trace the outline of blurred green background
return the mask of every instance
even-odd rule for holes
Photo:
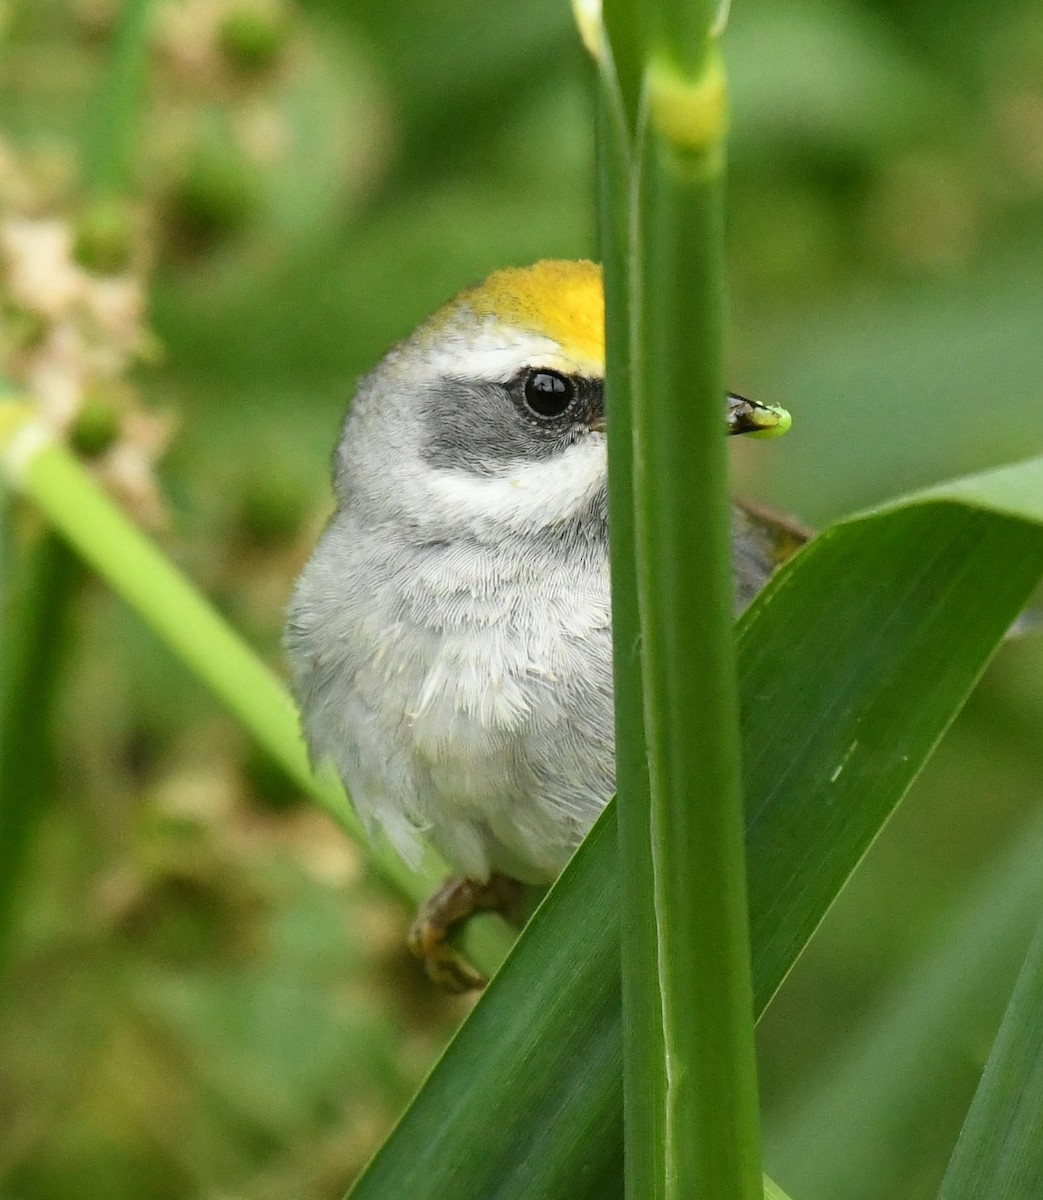
[[[292,581],[328,511],[328,458],[356,377],[442,300],[497,266],[595,254],[590,81],[565,0],[369,4],[314,0],[156,0],[149,77],[131,171],[153,337],[131,378],[145,408],[177,420],[160,472],[163,544],[279,669],[281,613]],[[99,585],[79,578],[64,632],[54,778],[33,845],[0,995],[0,1200],[340,1197],[465,1010],[434,994],[402,950],[408,913],[367,876],[358,851],[289,788],[206,694]],[[1043,451],[1043,15],[1031,1],[737,0],[725,44],[734,88],[730,225],[732,386],[793,411],[794,430],[780,442],[742,446],[736,464],[742,490],[819,524],[908,488]],[[926,773],[864,863],[760,1027],[767,1167],[800,1200],[933,1197],[1043,894],[1043,637],[1008,644]],[[8,0],[0,5],[0,215],[58,216],[76,229],[81,260],[104,267],[108,213],[90,182],[119,0]],[[3,353],[11,354],[23,314],[4,301]],[[33,186],[15,196],[11,162]]]

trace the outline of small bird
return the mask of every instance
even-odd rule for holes
[[[360,381],[336,450],[332,475],[337,507],[292,593],[286,635],[293,684],[313,760],[333,762],[367,828],[381,831],[404,860],[415,865],[427,840],[459,874],[422,908],[410,940],[433,977],[456,991],[482,983],[445,940],[453,923],[479,908],[509,906],[518,883],[547,885],[557,875],[614,792],[613,682],[606,481],[603,288],[600,267],[587,261],[543,261],[529,267],[501,270],[441,308]],[[732,536],[738,612],[750,601],[780,561],[805,538],[800,527],[752,508],[735,505]],[[730,432],[766,431],[789,424],[786,413],[729,395],[726,424]]]

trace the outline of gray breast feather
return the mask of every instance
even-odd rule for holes
[[[388,531],[369,532],[343,512],[331,523],[303,574],[293,598],[287,640],[297,694],[313,756],[331,759],[344,779],[361,817],[384,832],[407,858],[416,858],[419,835],[428,836],[455,866],[479,878],[498,868],[531,879],[553,878],[612,791],[611,639],[606,555],[585,539],[571,555],[558,537],[546,548],[468,545],[401,546],[389,553]]]
[[[383,832],[407,861],[417,861],[422,837],[430,840],[453,866],[477,879],[495,869],[534,882],[550,881],[561,868],[614,790],[611,633],[606,539],[584,526],[491,545],[465,539],[425,545],[410,541],[407,532],[363,527],[348,511],[334,517],[302,575],[291,602],[287,646],[306,733],[314,759],[330,759],[339,771],[364,822]],[[745,605],[771,572],[770,547],[750,535],[745,514],[736,514],[737,605]]]

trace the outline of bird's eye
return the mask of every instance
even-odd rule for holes
[[[574,383],[569,377],[550,371],[532,371],[526,377],[524,383],[524,395],[526,404],[533,413],[544,418],[553,418],[562,416],[568,409],[574,397],[575,391]]]

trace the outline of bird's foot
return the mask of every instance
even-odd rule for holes
[[[476,912],[497,911],[511,919],[516,917],[522,894],[522,885],[510,877],[495,873],[486,882],[478,882],[464,876],[450,876],[437,891],[421,904],[409,932],[408,942],[411,952],[422,962],[429,977],[446,991],[460,993],[483,988],[488,981],[460,956],[449,940],[454,931]]]

